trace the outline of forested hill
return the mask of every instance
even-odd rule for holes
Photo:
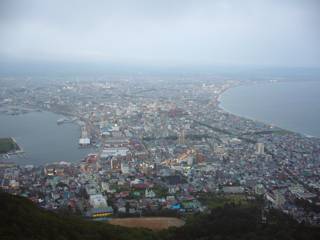
[[[36,239],[43,240],[50,239],[54,240],[65,239],[131,239],[141,239],[186,240],[197,239],[201,240],[210,239],[226,239],[230,240],[237,239],[277,239],[281,240],[292,239],[302,239],[311,240],[320,239],[320,228],[303,225],[296,222],[289,217],[276,211],[270,211],[267,217],[268,221],[267,224],[261,224],[261,210],[257,207],[246,207],[229,204],[222,208],[217,208],[213,210],[211,214],[203,215],[195,215],[188,220],[186,225],[180,228],[174,228],[158,232],[153,232],[149,230],[119,227],[103,223],[89,221],[76,217],[61,215],[40,209],[27,199],[0,192],[0,239]]]
[[[280,240],[299,239],[303,240],[320,239],[320,228],[300,224],[288,216],[276,210],[271,210],[266,214],[268,219],[267,223],[261,223],[261,210],[257,207],[244,207],[231,204],[227,204],[224,208],[216,208],[209,215],[196,216],[181,228],[174,230],[172,236],[168,239],[183,240],[189,240],[193,239],[204,240],[210,239],[217,240],[224,239],[233,240],[250,239],[255,240],[278,239]]]
[[[143,229],[131,229],[110,225],[105,223],[95,222],[76,217],[68,216],[62,216],[55,213],[43,210],[39,208],[30,201],[22,197],[13,196],[6,193],[0,192],[0,240],[11,239],[20,239],[59,240],[72,240],[111,239],[119,240],[128,239],[158,239],[158,237],[151,231]]]

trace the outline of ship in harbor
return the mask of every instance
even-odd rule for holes
[[[72,123],[76,121],[78,119],[75,117],[71,118],[72,119],[68,118],[61,118],[57,120],[57,124],[60,125],[66,123]]]

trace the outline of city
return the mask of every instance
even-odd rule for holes
[[[210,211],[211,198],[222,196],[234,203],[247,204],[257,199],[263,199],[262,222],[268,222],[264,213],[273,207],[291,216],[299,222],[306,222],[317,226],[320,222],[320,139],[306,136],[273,126],[234,115],[221,108],[219,104],[220,97],[226,90],[241,85],[257,84],[253,81],[244,81],[210,77],[198,79],[194,77],[181,77],[177,79],[168,77],[142,76],[137,78],[123,77],[103,77],[90,81],[75,79],[40,83],[31,78],[18,81],[8,78],[1,78],[0,105],[1,114],[15,115],[36,111],[47,111],[62,114],[64,118],[57,120],[58,125],[70,123],[79,125],[79,148],[90,148],[91,153],[76,163],[64,162],[51,163],[46,165],[21,165],[10,162],[9,154],[2,154],[0,169],[1,189],[12,194],[27,197],[41,207],[49,210],[66,209],[82,216],[97,220],[104,220],[127,216],[184,216],[193,213]]]
[[[314,0],[134,0],[0,0],[0,239],[11,240],[265,240],[320,240],[320,230],[320,0]]]

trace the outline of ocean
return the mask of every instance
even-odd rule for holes
[[[222,108],[231,113],[248,118],[270,124],[289,130],[301,133],[309,136],[320,137],[320,81],[300,81],[298,82],[287,82],[265,83],[260,83],[235,87],[228,90],[222,95],[220,99]]]

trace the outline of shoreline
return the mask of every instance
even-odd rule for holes
[[[223,94],[230,90],[231,89],[233,89],[237,87],[246,86],[250,86],[258,84],[260,85],[262,84],[266,84],[285,83],[282,81],[270,81],[266,82],[253,82],[244,84],[240,84],[233,86],[231,86],[220,93],[217,99],[218,103],[217,105],[217,109],[223,112],[234,115],[235,116],[249,120],[254,122],[261,123],[268,126],[278,128],[285,131],[296,134],[302,135],[303,137],[310,138],[315,138],[320,139],[320,137],[315,136],[305,133],[289,129],[277,125],[272,123],[266,122],[264,120],[254,119],[253,117],[241,115],[242,114],[237,114],[229,110],[222,106],[222,101],[221,99]]]
[[[2,155],[0,155],[0,159],[1,161],[5,161],[6,163],[13,162],[18,165],[21,166],[31,165],[38,166],[44,166],[50,164],[57,164],[61,162],[62,161],[67,162],[72,164],[76,163],[76,164],[81,162],[86,156],[88,154],[85,154],[81,157],[75,161],[66,159],[58,159],[61,157],[57,157],[57,159],[53,161],[47,161],[43,163],[36,163],[34,162],[30,163],[26,163],[19,158],[30,159],[27,154],[33,154],[31,153],[35,151],[27,151],[27,153],[21,144],[21,143],[17,144],[17,142],[15,139],[16,136],[11,136],[7,137],[13,140],[19,148],[19,149],[14,152],[7,153]],[[67,114],[60,112],[56,111],[52,111],[41,109],[40,111],[37,109],[30,109],[30,111],[26,113],[22,113],[14,115],[9,114],[4,112],[0,112],[0,116],[11,117],[22,117],[23,115],[37,113],[41,113],[39,114],[45,113],[57,115],[59,117],[71,117],[71,116],[75,117],[75,115],[71,114]],[[74,143],[77,144],[77,140],[81,134],[81,127],[78,122],[79,121],[74,121],[69,125],[73,125],[76,129],[77,132],[76,137]],[[84,149],[78,146],[76,151],[80,150],[81,151]],[[60,127],[59,126],[55,120],[54,126]],[[95,147],[91,146],[86,149],[91,149]]]
[[[24,153],[23,149],[17,142],[14,137],[9,137],[13,142],[16,146],[17,148],[18,149],[12,152],[7,153],[10,155],[22,154]]]

